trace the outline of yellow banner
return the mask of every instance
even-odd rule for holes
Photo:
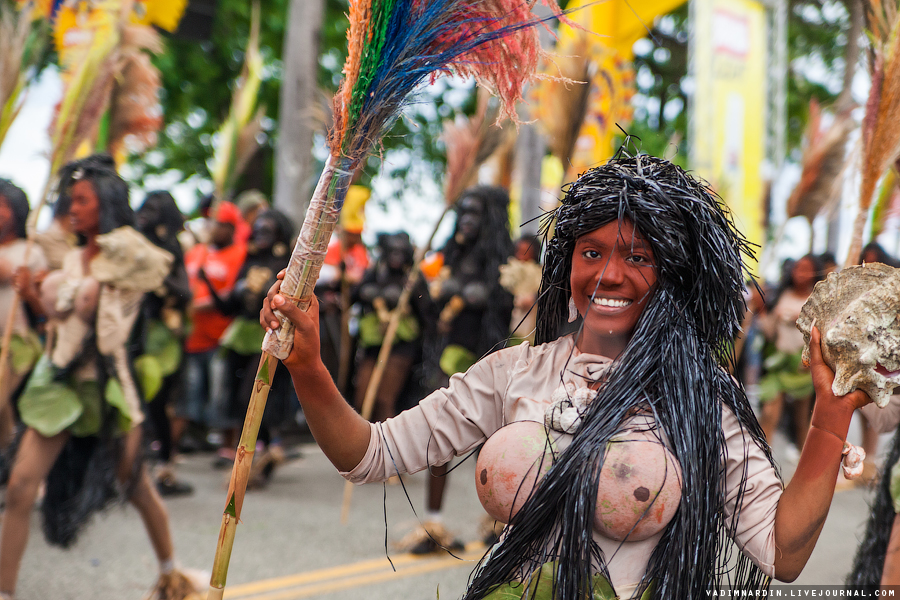
[[[587,45],[595,62],[597,75],[593,79],[588,111],[576,142],[569,174],[576,174],[588,167],[605,161],[614,153],[613,141],[620,132],[617,125],[626,129],[631,120],[631,98],[634,93],[634,75],[631,63],[634,57],[632,47],[637,40],[647,36],[656,18],[669,13],[684,4],[686,0],[605,0],[601,2],[594,0],[577,0],[569,4],[571,19],[587,31],[578,31],[564,24],[560,28],[559,41],[557,53],[564,56],[574,47]]]
[[[750,241],[760,245],[763,241],[763,199],[764,187],[761,171],[765,150],[766,72],[766,32],[765,11],[762,3],[751,0],[694,0],[693,25],[695,40],[692,62],[694,70],[695,88],[690,131],[692,169],[712,185],[732,210],[738,227]]]

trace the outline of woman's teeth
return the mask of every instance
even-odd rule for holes
[[[597,298],[593,298],[593,303],[597,305],[604,306],[621,308],[629,305],[633,302],[631,300],[623,299]]]

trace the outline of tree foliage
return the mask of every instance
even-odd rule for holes
[[[789,152],[798,151],[808,114],[809,100],[814,98],[826,106],[836,99],[842,88],[849,12],[845,3],[851,1],[793,0],[789,3],[788,30],[788,53],[789,67],[787,91],[788,139]],[[687,126],[688,96],[686,92],[688,55],[688,6],[684,5],[671,14],[658,20],[647,36],[635,45],[636,54],[634,64],[638,93],[635,110],[635,118],[629,132],[643,138],[643,149],[651,153],[671,155],[673,150],[667,147],[671,141],[689,140]]]
[[[249,28],[250,4],[244,0],[219,0],[210,40],[201,42],[169,38],[166,53],[156,58],[156,63],[163,75],[164,90],[162,97],[165,125],[156,149],[142,157],[133,157],[131,163],[137,180],[142,181],[145,177],[177,170],[185,180],[193,175],[208,177],[207,159],[213,154],[213,135],[227,114],[233,84],[240,71]],[[425,175],[437,178],[442,169],[442,150],[439,139],[441,118],[451,117],[456,110],[471,110],[473,103],[470,94],[457,92],[415,101],[374,154],[366,171],[367,177],[377,172],[381,158],[385,158],[385,167],[401,179],[410,171],[413,155],[424,159]],[[260,104],[267,108],[266,139],[260,154],[238,187],[255,187],[271,194],[274,143],[277,132],[283,41],[289,0],[268,0],[262,4],[262,28],[261,49],[267,66],[260,92]],[[318,82],[322,90],[322,114],[328,111],[330,99],[341,81],[341,71],[346,53],[347,0],[326,0],[326,10],[321,37]],[[451,82],[439,88],[458,91],[467,85]],[[328,125],[322,122],[322,134]]]
[[[250,4],[244,0],[219,0],[210,41],[199,42],[170,38],[167,52],[155,60],[163,74],[164,90],[162,100],[166,123],[157,149],[132,161],[138,179],[177,169],[185,179],[193,175],[208,176],[206,163],[213,150],[213,134],[228,111],[232,85],[240,70],[249,27]],[[686,5],[658,21],[646,37],[636,44],[635,69],[638,92],[635,102],[635,118],[628,131],[642,138],[644,151],[673,156],[672,141],[679,145],[678,157],[685,156],[681,144],[688,140],[688,9]],[[848,12],[843,0],[791,0],[789,14],[788,144],[792,150],[799,146],[810,98],[814,97],[827,106],[841,90]],[[410,175],[415,163],[415,178],[428,177],[438,181],[443,170],[443,149],[439,138],[442,120],[473,109],[471,83],[449,80],[412,105],[371,158],[366,172],[369,177],[382,168],[400,180]],[[262,50],[267,64],[259,102],[267,107],[267,140],[260,155],[240,187],[258,187],[270,194],[274,141],[277,131],[283,38],[289,0],[268,0],[263,3]],[[323,91],[323,109],[339,84],[346,50],[347,0],[327,0],[321,40],[319,83]]]

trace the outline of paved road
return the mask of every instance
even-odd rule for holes
[[[476,541],[481,510],[473,486],[474,466],[469,460],[452,473],[448,487],[447,520],[469,544],[460,561],[446,555],[421,559],[390,551],[396,573],[385,558],[385,531],[391,545],[410,530],[416,519],[400,485],[354,487],[349,524],[340,524],[343,482],[315,445],[302,445],[302,457],[277,471],[268,489],[248,494],[231,562],[226,598],[233,600],[293,600],[298,598],[392,600],[459,598],[471,569],[484,550]],[[126,505],[98,516],[70,551],[48,547],[42,537],[38,512],[34,514],[31,539],[21,570],[18,600],[139,600],[155,578],[157,565],[136,512]],[[196,486],[196,494],[167,501],[181,565],[202,570],[210,569],[225,499],[228,472],[212,469],[211,454],[192,454],[181,467],[181,476]],[[867,491],[853,489],[837,493],[821,540],[798,583],[838,584],[847,571],[866,515]],[[420,511],[423,503],[425,478],[419,474],[404,479],[413,505]]]

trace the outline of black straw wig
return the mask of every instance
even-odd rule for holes
[[[892,479],[891,474],[893,468],[900,459],[900,429],[898,429],[892,439],[889,451],[879,476],[870,514],[862,540],[855,555],[852,569],[846,580],[847,585],[869,585],[878,586],[881,582],[889,542],[896,515],[891,490]]]
[[[6,199],[13,217],[13,223],[10,224],[10,228],[14,231],[16,238],[25,238],[27,234],[26,230],[27,220],[30,210],[30,206],[26,195],[24,191],[9,180],[0,178],[0,195]]]
[[[556,235],[547,242],[536,334],[538,344],[554,340],[567,324],[572,257],[576,239],[610,222],[628,220],[652,248],[658,281],[626,348],[615,360],[608,378],[593,400],[570,446],[562,451],[523,508],[514,516],[503,540],[473,575],[465,600],[481,599],[499,584],[526,580],[537,567],[555,560],[553,599],[571,600],[589,599],[594,572],[609,576],[606,559],[592,535],[599,477],[609,440],[636,409],[651,412],[682,469],[682,503],[653,552],[638,592],[653,584],[652,598],[703,598],[710,586],[762,587],[769,579],[727,539],[735,532],[747,479],[744,467],[733,518],[725,516],[725,440],[721,425],[723,405],[735,413],[750,444],[758,444],[772,463],[771,454],[743,390],[721,365],[733,363],[733,340],[744,312],[743,288],[747,275],[741,255],[753,256],[748,243],[736,229],[725,208],[707,187],[670,162],[645,155],[632,156],[622,150],[605,165],[589,170],[568,186],[561,206],[544,221],[545,236],[552,223]]]

